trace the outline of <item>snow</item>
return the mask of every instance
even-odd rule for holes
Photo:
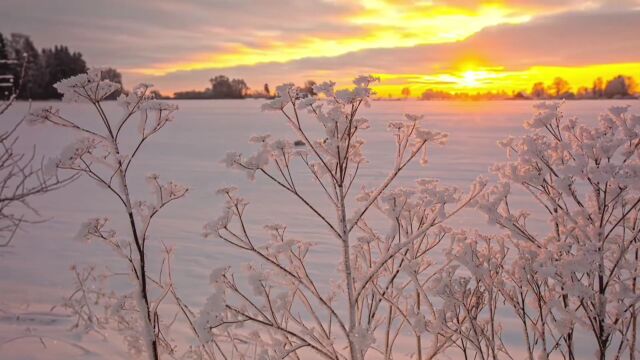
[[[291,131],[279,112],[260,112],[262,100],[231,100],[227,101],[175,101],[180,110],[175,113],[175,120],[146,144],[132,174],[134,194],[146,193],[146,174],[153,173],[189,187],[188,196],[165,211],[151,234],[152,251],[161,252],[161,241],[175,248],[173,271],[178,292],[192,309],[202,309],[212,292],[210,281],[211,270],[228,264],[239,268],[248,259],[223,242],[202,237],[203,225],[219,216],[224,197],[214,195],[217,189],[233,183],[241,196],[251,202],[247,215],[253,232],[257,234],[267,224],[286,223],[290,237],[319,244],[312,249],[313,276],[327,282],[336,276],[338,244],[327,236],[324,225],[308,211],[301,211],[295,200],[266,181],[250,182],[244,174],[226,169],[220,161],[229,150],[252,153],[257,145],[247,143],[250,136],[268,133],[287,137]],[[67,331],[74,323],[59,307],[50,311],[72,288],[72,272],[68,270],[74,264],[99,264],[117,271],[123,265],[105,244],[80,242],[76,235],[89,218],[110,216],[116,225],[123,225],[126,220],[120,214],[117,202],[89,179],[83,178],[66,188],[33,200],[33,204],[47,221],[25,227],[15,238],[11,246],[0,250],[0,343],[5,343],[0,349],[2,359],[105,358],[128,357],[120,341],[93,336],[79,341],[74,332]],[[363,151],[371,162],[360,174],[365,186],[371,187],[384,179],[393,165],[393,139],[386,129],[388,121],[400,120],[405,113],[424,114],[424,127],[449,133],[447,146],[429,148],[429,163],[426,168],[413,163],[399,177],[400,184],[411,184],[419,178],[438,178],[441,184],[466,189],[478,175],[488,175],[490,166],[496,161],[505,159],[504,150],[496,144],[508,136],[524,134],[523,122],[531,118],[533,102],[523,101],[463,102],[390,102],[378,101],[359,114],[368,119],[371,127],[367,132]],[[68,131],[45,126],[20,128],[20,146],[27,150],[35,143],[40,154],[47,156],[58,156],[72,140]],[[598,115],[611,106],[625,106],[631,101],[575,101],[564,104],[563,112],[587,122],[597,121]],[[85,124],[95,121],[93,111],[87,104],[55,103],[62,113]],[[477,211],[465,210],[448,225],[470,227],[495,232]],[[3,129],[27,113],[28,107],[39,108],[53,103],[18,103],[3,117]],[[324,201],[323,194],[310,182],[296,185],[319,205]],[[106,111],[119,114],[120,110],[115,102],[106,103]],[[514,206],[520,209],[526,198],[516,196]],[[173,337],[185,336],[187,329],[174,329]],[[631,113],[638,112],[638,104],[632,104]],[[591,354],[591,348],[587,346],[584,354]]]

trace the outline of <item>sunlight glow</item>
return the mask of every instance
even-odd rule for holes
[[[402,88],[409,87],[411,91],[412,97],[417,97],[424,91],[429,89],[454,93],[459,92],[465,92],[471,94],[505,91],[509,94],[519,91],[530,91],[534,82],[542,82],[549,86],[556,77],[561,77],[569,82],[571,86],[571,91],[576,91],[581,87],[591,87],[596,77],[602,77],[606,81],[618,75],[634,75],[640,73],[640,63],[625,63],[623,64],[603,64],[584,66],[568,66],[564,67],[548,66],[536,66],[517,71],[509,71],[499,67],[480,67],[475,69],[465,68],[453,72],[426,75],[416,74],[378,74],[383,80],[381,84],[375,88],[379,96],[383,97],[392,96],[400,96]]]

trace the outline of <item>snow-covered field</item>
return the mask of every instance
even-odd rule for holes
[[[161,217],[152,235],[155,243],[163,242],[175,248],[174,273],[179,293],[196,310],[209,294],[208,275],[212,268],[225,264],[238,265],[248,260],[219,241],[201,238],[201,230],[204,223],[219,213],[222,200],[213,194],[222,185],[236,184],[244,197],[251,201],[248,216],[255,231],[268,223],[286,223],[293,235],[321,243],[313,252],[315,276],[327,280],[335,276],[337,246],[323,233],[323,229],[310,213],[300,208],[282,191],[260,178],[252,184],[243,174],[226,170],[218,161],[229,150],[248,151],[253,147],[246,142],[250,135],[269,133],[279,136],[289,136],[289,129],[277,113],[263,113],[259,111],[261,101],[244,100],[240,101],[178,101],[177,119],[151,140],[136,163],[136,172],[132,174],[136,195],[145,192],[144,174],[152,172],[190,187],[187,198],[176,202]],[[89,179],[83,178],[64,189],[38,198],[32,203],[48,221],[26,227],[17,235],[9,248],[0,249],[0,344],[0,359],[83,358],[119,358],[127,356],[118,341],[107,341],[94,337],[79,341],[67,330],[74,322],[59,309],[50,310],[72,289],[72,273],[68,270],[72,264],[91,264],[106,265],[117,271],[120,263],[104,244],[81,242],[75,238],[81,223],[89,217],[111,215],[116,223],[123,221],[116,201]],[[430,162],[426,168],[412,166],[401,175],[400,183],[426,177],[441,179],[445,183],[466,187],[478,175],[487,174],[492,162],[505,159],[504,153],[495,143],[508,135],[523,134],[521,123],[531,115],[531,101],[456,102],[378,101],[362,113],[371,120],[365,151],[370,163],[362,173],[364,184],[373,185],[384,177],[392,159],[393,140],[385,130],[387,121],[399,119],[403,113],[425,114],[426,127],[450,132],[449,145],[430,149]],[[66,131],[45,126],[21,128],[20,146],[27,150],[35,143],[39,153],[45,156],[55,156],[71,139]],[[566,103],[563,109],[566,115],[592,121],[609,106],[631,104],[633,113],[640,111],[637,101],[575,101]],[[55,103],[67,117],[81,121],[95,121],[93,112],[86,105]],[[482,228],[489,231],[480,215],[473,211],[465,211],[449,225]],[[19,102],[3,117],[2,129],[26,113],[29,104]],[[300,186],[318,204],[324,199],[310,181]],[[107,111],[119,112],[115,104],[107,104]],[[180,337],[180,328],[174,336]]]

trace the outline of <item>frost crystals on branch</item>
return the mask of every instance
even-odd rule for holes
[[[163,182],[158,175],[152,174],[147,177],[152,196],[151,201],[138,200],[138,195],[130,193],[130,173],[135,159],[148,139],[170,122],[177,106],[154,99],[148,92],[150,85],[140,84],[127,95],[121,95],[117,101],[123,111],[120,117],[109,117],[102,101],[120,86],[101,79],[101,70],[93,69],[86,73],[60,81],[55,86],[64,96],[65,101],[88,103],[97,113],[97,124],[86,126],[65,116],[51,105],[32,111],[26,121],[35,124],[50,124],[69,129],[82,136],[63,151],[54,164],[58,169],[68,170],[88,176],[113,195],[121,205],[128,229],[121,232],[112,229],[108,218],[93,218],[83,224],[78,237],[84,239],[97,239],[109,245],[125,262],[129,270],[129,277],[134,286],[130,292],[121,294],[98,290],[91,286],[91,281],[98,278],[93,269],[74,269],[77,288],[64,305],[78,316],[78,326],[101,333],[105,328],[117,329],[125,338],[130,351],[134,354],[146,353],[149,358],[157,360],[162,352],[171,353],[175,350],[165,334],[172,321],[163,320],[158,309],[168,294],[175,294],[170,276],[165,275],[169,269],[169,249],[158,259],[149,255],[150,226],[159,212],[170,203],[186,195],[188,189],[173,182]],[[125,128],[138,117],[137,136],[133,141],[124,139]],[[149,261],[157,261],[161,270],[156,277],[149,272]],[[96,304],[102,304],[106,310],[101,312],[96,309]]]
[[[627,113],[629,106],[615,106],[600,117],[597,126],[586,126],[574,118],[565,119],[558,103],[540,103],[535,106],[536,114],[524,124],[531,132],[519,138],[509,138],[498,143],[508,151],[509,161],[497,164],[492,168],[502,181],[479,197],[475,206],[487,215],[489,222],[508,231],[509,239],[501,243],[516,252],[505,263],[502,277],[493,285],[516,314],[521,323],[529,359],[547,358],[558,353],[565,359],[577,359],[575,338],[586,330],[596,346],[596,357],[600,359],[626,357],[637,358],[638,279],[640,218],[640,116]],[[547,227],[533,227],[528,221],[532,211],[516,211],[510,203],[514,186],[526,191],[532,202],[540,205],[541,216],[547,220]],[[489,271],[486,266],[465,261],[465,266],[479,266],[482,271]]]
[[[211,303],[200,314],[198,321],[201,338],[227,339],[234,352],[260,358],[305,358],[311,354],[324,358],[361,360],[373,353],[388,358],[400,349],[395,345],[399,334],[411,334],[415,339],[414,354],[420,359],[432,358],[451,345],[451,339],[439,329],[439,313],[425,289],[442,266],[431,258],[432,252],[451,230],[442,224],[477,197],[486,184],[483,179],[478,180],[467,194],[429,179],[418,180],[414,187],[391,187],[399,173],[418,156],[424,166],[427,162],[427,147],[446,143],[447,134],[422,128],[420,116],[406,115],[404,119],[389,124],[388,128],[395,143],[395,159],[389,174],[378,186],[355,193],[362,185],[358,179],[359,170],[365,165],[363,133],[369,128],[368,120],[359,116],[360,106],[368,106],[372,83],[378,79],[363,75],[354,80],[355,88],[336,90],[330,81],[313,87],[318,96],[302,95],[292,83],[277,87],[278,97],[263,106],[263,110],[280,112],[293,131],[296,140],[306,144],[304,149],[294,147],[291,140],[275,139],[268,135],[254,136],[249,140],[258,147],[257,152],[247,156],[234,152],[228,153],[223,160],[225,166],[245,172],[250,179],[261,178],[269,181],[298,201],[300,206],[323,223],[327,234],[340,251],[340,264],[337,282],[330,284],[314,279],[309,268],[314,243],[291,237],[285,224],[266,225],[267,242],[249,231],[247,216],[248,201],[237,195],[236,187],[222,188],[218,193],[227,200],[222,215],[205,226],[204,235],[218,237],[239,250],[254,255],[257,263],[249,265],[238,279],[229,269],[217,270],[212,274],[215,290]],[[301,189],[301,183],[312,181],[326,200],[326,204],[316,204]],[[293,163],[297,163],[308,172],[306,177],[294,176]],[[312,137],[314,125],[323,133],[319,139]],[[371,219],[385,217],[387,225]],[[241,283],[240,278],[246,278],[247,284]]]

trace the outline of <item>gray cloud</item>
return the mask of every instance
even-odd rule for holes
[[[331,1],[297,0],[199,0],[177,1],[164,0],[146,1],[112,0],[2,0],[0,15],[0,33],[21,32],[31,35],[37,46],[51,46],[62,43],[82,52],[91,64],[126,68],[145,67],[152,63],[177,62],[198,54],[209,54],[219,52],[231,43],[257,47],[266,40],[287,37],[292,38],[326,32],[329,28],[333,34],[349,34],[359,30],[341,23],[344,16],[357,10],[357,6],[347,3],[341,4]]]

